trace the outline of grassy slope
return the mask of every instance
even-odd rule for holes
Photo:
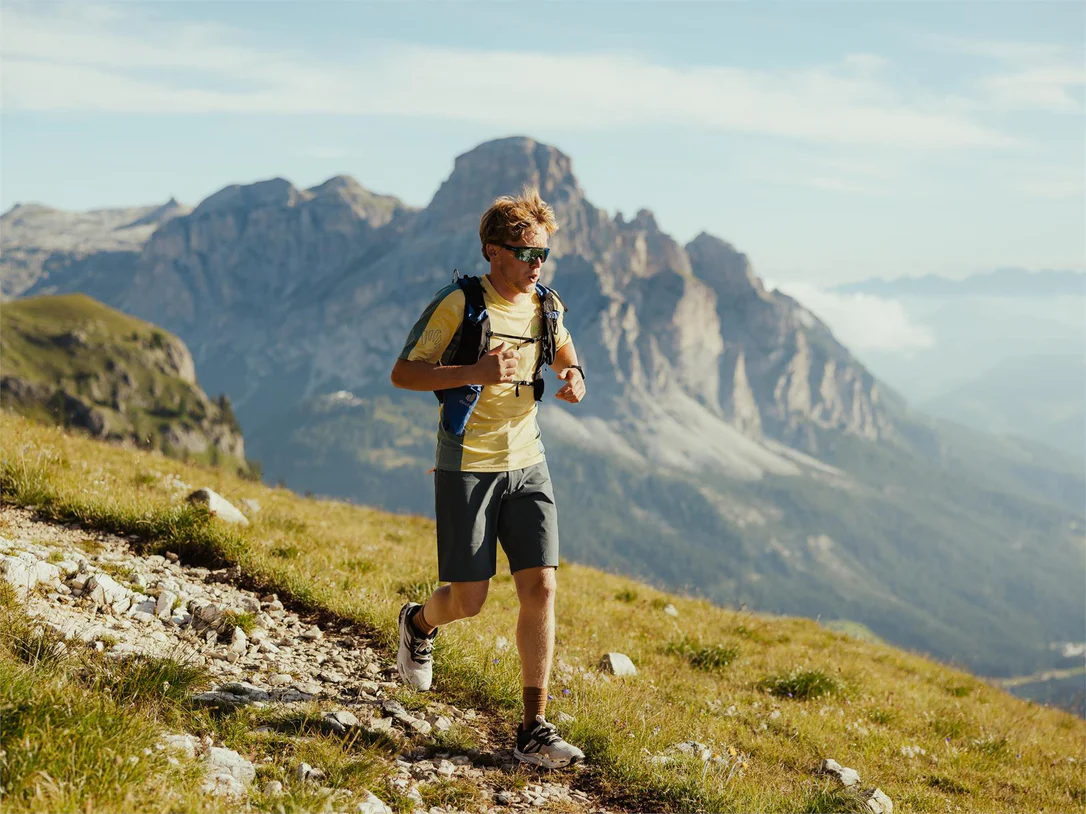
[[[584,745],[601,784],[636,808],[781,811],[822,810],[829,784],[813,773],[822,757],[831,757],[858,770],[867,784],[880,786],[904,810],[941,811],[956,805],[968,810],[1025,811],[1080,809],[1086,801],[1080,768],[1086,723],[1066,713],[1025,703],[968,675],[893,648],[856,640],[807,620],[756,615],[714,608],[704,601],[665,595],[630,580],[567,564],[559,572],[558,668],[552,681],[553,708],[575,715],[568,737]],[[232,559],[256,579],[313,606],[373,628],[390,648],[395,614],[405,596],[425,593],[435,573],[432,522],[331,501],[308,500],[212,469],[199,469],[150,453],[123,450],[0,413],[5,499],[37,505],[51,515],[134,533],[183,556]],[[446,700],[513,712],[519,702],[519,670],[514,652],[498,653],[492,644],[499,635],[511,638],[516,602],[510,577],[500,570],[481,616],[446,629],[438,639],[436,685]],[[255,497],[265,506],[249,530],[239,531],[207,522],[174,505],[158,482],[170,472],[195,485],[208,485],[232,499]],[[739,776],[699,766],[652,766],[645,755],[692,737],[724,753],[729,746],[750,756]],[[813,671],[837,682],[840,689],[810,700],[773,696],[758,687],[764,680],[799,669]],[[611,682],[588,679],[602,652],[626,652],[639,667],[637,678]],[[703,655],[737,649],[727,665],[711,670],[696,669],[688,656]],[[900,748],[915,745],[927,750],[925,757],[905,758]],[[665,600],[679,608],[675,619],[660,611]]]
[[[563,551],[571,559],[674,589],[685,587],[722,604],[780,613],[856,621],[897,646],[922,650],[983,675],[1016,675],[1064,665],[1047,642],[1081,639],[1081,575],[1086,565],[1080,514],[982,484],[972,475],[943,470],[915,455],[827,434],[827,453],[852,473],[856,484],[849,490],[804,478],[768,477],[754,484],[702,478],[679,472],[651,471],[616,458],[584,451],[554,435],[545,437],[559,504],[563,509]],[[286,417],[248,420],[248,442],[263,460],[268,481],[285,477],[289,486],[401,511],[432,512],[431,480],[423,474],[432,464],[434,407],[422,394],[367,394],[356,407],[301,406]],[[768,521],[740,526],[714,502],[760,511]],[[808,540],[822,533],[833,539],[832,553],[819,558]]]
[[[175,424],[196,428],[204,417],[204,400],[196,387],[147,363],[148,348],[161,348],[167,343],[181,344],[179,340],[153,325],[121,313],[85,295],[73,294],[61,296],[45,296],[5,303],[0,318],[0,343],[2,347],[2,373],[32,382],[61,387],[104,410],[111,430],[138,437],[157,448],[162,448],[162,425]],[[154,393],[154,407],[127,402],[123,414],[106,406],[91,394],[95,387],[108,392],[119,375],[106,366],[111,362],[127,371],[134,381],[129,391],[141,394]],[[66,347],[55,338],[78,331],[86,338],[86,346]],[[41,421],[55,420],[46,405],[26,407],[26,412]],[[227,456],[210,450],[199,458],[225,465]],[[219,407],[210,404],[213,418]],[[235,461],[233,465],[244,468],[245,462]]]

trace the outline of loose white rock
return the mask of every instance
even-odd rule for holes
[[[358,814],[392,814],[392,810],[383,801],[378,798],[371,792],[367,790],[365,792],[365,799],[358,803],[354,811]]]
[[[843,766],[833,759],[824,759],[821,765],[821,772],[834,776],[846,787],[851,787],[860,783],[860,776],[856,770],[849,768]]]
[[[670,616],[674,617],[678,617],[679,613],[673,604],[668,603],[663,609],[664,613]]]
[[[860,796],[868,810],[873,814],[892,814],[893,808],[893,804],[890,798],[878,788],[864,790],[860,792]]]
[[[610,673],[616,676],[633,676],[637,674],[637,670],[629,657],[624,654],[615,652],[611,652],[604,655],[600,660],[599,669],[605,672]]]
[[[206,505],[211,514],[227,522],[248,526],[249,522],[241,512],[228,501],[213,490],[205,487],[191,493],[186,499],[190,503]]]

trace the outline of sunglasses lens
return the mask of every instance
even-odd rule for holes
[[[524,262],[533,262],[537,259],[541,259],[545,263],[549,255],[550,248],[525,247],[525,248],[518,247],[513,253],[517,260]]]

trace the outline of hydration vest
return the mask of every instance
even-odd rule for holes
[[[470,365],[476,363],[489,351],[491,338],[496,337],[526,342],[541,342],[541,348],[531,381],[514,381],[517,397],[521,386],[532,386],[535,401],[540,401],[544,393],[545,385],[541,372],[543,366],[553,364],[556,350],[559,307],[566,308],[554,290],[537,282],[536,289],[542,314],[542,329],[539,337],[534,338],[510,336],[492,332],[484,298],[484,292],[480,278],[472,276],[461,277],[454,270],[454,281],[465,294],[464,315],[461,324],[440,360],[441,365]],[[462,435],[482,390],[482,385],[471,384],[434,392],[442,407],[442,428],[455,435]]]

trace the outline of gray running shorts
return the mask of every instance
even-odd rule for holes
[[[439,580],[446,582],[488,581],[496,572],[497,543],[500,542],[509,560],[511,573],[529,567],[559,566],[559,548],[557,511],[546,461],[527,468],[503,472],[468,472],[440,470],[435,471],[435,494],[439,571]]]

